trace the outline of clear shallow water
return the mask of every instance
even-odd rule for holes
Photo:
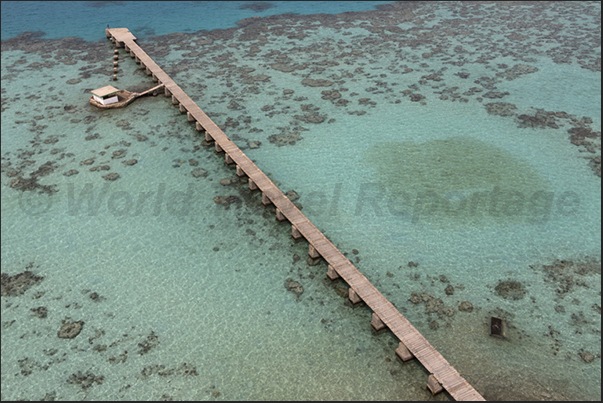
[[[600,259],[600,182],[584,157],[595,155],[569,143],[570,120],[557,119],[560,128],[519,128],[517,115],[539,108],[592,118],[591,129],[600,131],[600,74],[571,64],[556,64],[546,57],[528,62],[512,60],[533,55],[500,56],[487,64],[450,65],[445,59],[422,56],[429,44],[414,49],[385,42],[366,44],[366,55],[344,56],[367,38],[379,39],[359,26],[380,23],[360,13],[352,26],[333,27],[319,17],[305,21],[322,29],[305,28],[306,38],[281,38],[302,31],[305,22],[284,21],[288,33],[270,32],[266,43],[217,36],[211,45],[195,45],[207,37],[149,38],[126,23],[144,48],[266,173],[288,190],[296,189],[307,215],[487,399],[597,399],[600,395],[600,271],[582,275],[563,272],[550,281],[542,265],[564,260]],[[367,308],[350,308],[325,275],[325,265],[306,266],[307,243],[292,241],[288,224],[278,224],[246,186],[224,188],[218,180],[236,175],[223,164],[223,157],[200,147],[193,128],[165,97],[141,99],[124,109],[100,113],[88,105],[86,89],[107,85],[113,48],[103,42],[95,59],[80,60],[85,49],[72,49],[73,64],[57,63],[66,57],[58,48],[45,53],[3,48],[2,57],[3,96],[2,127],[3,160],[2,193],[2,273],[15,274],[29,268],[45,279],[20,296],[2,298],[2,398],[119,399],[431,399],[424,387],[427,375],[418,363],[399,364],[394,358],[395,340],[387,333],[372,335]],[[527,166],[552,195],[552,204],[523,215],[488,215],[493,199],[486,194],[481,216],[448,213],[429,203],[421,213],[392,214],[384,198],[389,194],[439,183],[435,178],[470,167],[490,152],[494,160],[510,154],[515,167]],[[501,99],[518,107],[513,117],[488,114],[483,104],[499,100],[467,95],[468,103],[441,99],[440,95],[470,91],[478,77],[494,75],[519,62],[537,67],[539,71],[496,83],[495,91],[510,92]],[[12,168],[29,174],[49,159],[57,162],[55,171],[39,178],[39,184],[55,184],[58,191],[50,196],[10,189]],[[130,58],[120,61],[119,88],[153,86]],[[416,19],[398,26],[421,28],[420,18],[443,24],[459,10],[434,5],[414,11]],[[416,153],[410,161],[422,166],[428,182],[396,183],[390,172],[409,174],[408,163],[396,160],[408,150]],[[489,316],[504,316],[511,325],[507,342],[487,337]],[[494,289],[502,279],[518,281],[527,294],[519,300],[501,298]],[[443,169],[434,164],[433,146],[449,140],[454,164]],[[65,318],[85,321],[82,333],[72,340],[55,337]],[[439,196],[456,203],[468,190],[453,182]],[[295,145],[276,146],[268,137],[284,133],[300,133]],[[242,201],[227,210],[212,201],[214,195],[237,195]],[[322,92],[337,89],[350,103],[344,107],[323,99]],[[278,60],[311,66],[288,73],[269,67]],[[287,278],[297,279],[305,289],[299,298],[282,286]],[[337,82],[329,87],[302,86],[305,77]],[[68,382],[77,371],[93,374],[94,383]],[[250,80],[240,67],[255,68],[251,75],[267,74],[268,81]],[[109,171],[92,171],[80,162],[94,157],[92,167],[110,165]],[[410,101],[404,90],[426,95],[425,104]],[[318,124],[302,120],[315,109],[325,120]],[[411,303],[412,292],[426,293],[427,305]],[[431,72],[441,72],[444,81],[418,82]],[[195,179],[190,172],[198,166],[208,170],[208,177]],[[461,154],[464,139],[475,139],[475,149]],[[45,306],[49,314],[41,320],[29,309]],[[577,283],[560,295],[556,291],[568,278]],[[577,77],[570,92],[559,76]],[[461,301],[472,302],[473,313],[457,310]],[[44,69],[26,66],[51,60],[58,64]],[[107,172],[121,174],[114,183],[101,180]],[[247,140],[263,142],[258,149],[247,149]],[[580,357],[585,351],[596,355],[590,364]],[[248,52],[255,42],[261,43],[261,53]],[[113,151],[126,150],[125,158],[112,158]],[[89,79],[79,69],[93,65]],[[457,71],[470,72],[469,81],[456,75]],[[448,316],[441,306],[454,308],[455,316]],[[123,165],[122,160],[138,159],[134,166]],[[61,175],[70,169],[78,169],[77,176]],[[90,193],[98,208],[83,199]],[[449,284],[455,288],[452,296],[443,291]],[[79,31],[57,36],[85,36]],[[470,40],[482,40],[477,29]],[[467,48],[469,40],[453,39]],[[369,97],[376,105],[358,102]],[[513,212],[518,203],[504,205]],[[170,40],[168,53],[160,48]],[[457,85],[460,89],[438,94]],[[84,140],[97,132],[100,138]],[[81,82],[65,83],[76,76]],[[119,6],[97,9],[115,11]]]

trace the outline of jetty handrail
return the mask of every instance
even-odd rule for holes
[[[140,93],[135,94],[137,98],[148,94],[152,92],[161,88],[162,87],[164,87],[164,85],[163,83],[144,91]]]
[[[237,175],[241,176],[246,175],[249,179],[249,188],[254,189],[259,188],[262,193],[262,202],[266,205],[272,203],[276,208],[277,218],[280,220],[285,218],[292,224],[292,236],[301,235],[308,241],[311,257],[322,257],[329,265],[329,269],[345,280],[350,287],[350,299],[353,293],[368,305],[380,321],[391,330],[401,342],[421,363],[430,373],[437,382],[442,387],[456,400],[485,400],[482,396],[466,381],[422,335],[370,282],[310,221],[283,193],[223,132],[196,104],[138,45],[135,38],[126,27],[106,30],[106,36],[119,46],[123,46],[146,70],[153,79],[164,85],[166,97],[172,95],[172,103],[179,106],[181,113],[186,112],[189,121],[195,121],[197,130],[205,130],[206,139],[215,141],[216,151],[224,151],[226,163],[236,163]]]

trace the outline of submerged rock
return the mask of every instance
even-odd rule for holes
[[[48,311],[46,307],[41,306],[39,307],[30,309],[34,314],[36,316],[41,319],[46,318],[47,316]]]
[[[151,332],[143,342],[138,344],[139,349],[138,354],[142,355],[146,354],[153,349],[159,345],[160,343],[158,336],[153,332],[155,331],[151,331]]]
[[[594,361],[595,357],[594,355],[588,352],[581,354],[582,359],[587,363],[590,363]]]
[[[227,186],[232,185],[238,183],[238,180],[229,178],[224,178],[220,180],[220,184],[224,186]]]
[[[295,67],[291,66],[287,64],[281,63],[274,63],[270,65],[270,67],[276,70],[284,72],[291,72],[295,70]]]
[[[240,202],[240,198],[234,195],[230,195],[226,196],[214,196],[213,201],[217,204],[228,206],[233,203]]]
[[[119,149],[121,150],[117,150],[112,153],[112,158],[114,159],[123,158],[126,154],[127,150],[123,149]]]
[[[280,133],[282,134],[277,134],[269,136],[268,138],[270,142],[276,144],[277,146],[292,145],[296,144],[296,142],[303,139],[303,137],[297,133]]]
[[[285,192],[285,196],[287,196],[291,202],[293,202],[300,198],[299,197],[298,193],[293,190],[292,190]]]
[[[85,374],[78,370],[77,373],[73,373],[67,380],[67,383],[72,384],[80,385],[82,389],[86,389],[94,385],[95,383],[99,385],[103,383],[104,377],[102,376],[97,376],[92,373],[88,371]]]
[[[29,271],[24,272],[20,273],[13,276],[9,276],[5,273],[1,273],[1,296],[14,296],[21,295],[27,291],[31,287],[42,281],[45,278],[41,276],[36,276],[33,272]]]
[[[306,78],[302,80],[302,85],[307,86],[313,87],[326,86],[330,86],[334,83],[333,82],[325,79],[314,79]]]
[[[417,102],[422,100],[425,99],[425,96],[421,94],[415,93],[414,93],[410,95],[410,98],[412,102]]]
[[[471,303],[467,301],[462,301],[464,302],[461,302],[458,309],[460,310],[458,311],[471,312],[472,312],[474,308],[472,304],[473,303]]]
[[[265,2],[253,2],[251,3],[247,3],[240,6],[239,5],[239,9],[243,10],[244,9],[249,9],[255,12],[261,12],[266,10],[270,8],[276,7],[276,5]]]
[[[511,67],[513,68],[508,69],[503,72],[497,72],[496,75],[497,76],[506,78],[508,80],[512,80],[522,75],[533,73],[538,71],[538,68],[528,65],[518,64]]]
[[[119,174],[117,173],[110,173],[102,177],[108,181],[113,181],[119,178]]]
[[[495,102],[493,103],[489,103],[484,105],[488,113],[493,115],[506,116],[512,116],[516,113],[512,112],[518,108],[514,104],[502,102]]]
[[[205,177],[208,175],[208,171],[202,168],[197,168],[191,171],[191,175],[195,178],[201,177]]]
[[[63,320],[63,324],[58,333],[58,338],[66,338],[71,339],[76,337],[81,332],[84,322],[82,321],[73,322],[70,317]]]
[[[36,175],[32,177],[28,178],[19,177],[12,179],[9,185],[11,188],[22,191],[32,191],[36,190],[42,193],[52,194],[57,191],[55,187],[57,185],[42,185],[37,182],[38,179]]]
[[[498,285],[495,288],[496,294],[506,299],[518,300],[522,299],[525,295],[526,291],[521,283],[516,281],[508,280],[510,281],[500,281]]]
[[[297,296],[301,295],[304,291],[304,289],[300,282],[295,281],[290,278],[289,278],[285,280],[285,284],[284,285],[287,290],[292,292],[296,294]]]

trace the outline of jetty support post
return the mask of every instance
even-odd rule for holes
[[[272,203],[270,199],[266,194],[265,192],[262,192],[262,204],[266,206],[271,204]]]
[[[205,134],[205,129],[197,120],[195,123],[195,127],[197,131],[202,132],[204,132],[199,134]]]
[[[230,164],[234,163],[234,161],[231,156],[227,153],[225,153],[225,162],[226,164]]]
[[[310,257],[314,259],[320,257],[322,257],[321,256],[312,244],[309,244],[309,251],[308,253]]]
[[[186,113],[187,111],[185,107],[180,103],[179,106],[179,111],[182,113]]]
[[[339,275],[334,268],[330,265],[328,265],[327,276],[330,278],[328,279],[334,280],[340,277]]]
[[[433,374],[431,374],[428,379],[427,387],[432,392],[432,396],[442,391],[443,389],[442,385],[439,383]]]
[[[179,103],[178,99],[172,94],[172,104],[174,105],[178,105]]]
[[[278,221],[282,221],[286,220],[286,218],[282,212],[277,208],[276,209],[276,218]]]
[[[292,226],[292,237],[297,240],[298,238],[299,240],[302,236],[302,235],[297,228],[293,225]]]
[[[386,326],[381,319],[377,314],[373,312],[372,314],[372,318],[371,323],[372,327],[377,331],[379,331],[385,328]]]
[[[242,177],[246,175],[242,168],[238,165],[236,167],[236,175],[240,177]]]
[[[362,301],[362,300],[352,287],[350,287],[349,290],[349,298],[350,302],[354,305]]]
[[[404,362],[411,360],[411,359],[415,357],[413,355],[404,344],[403,342],[400,342],[398,347],[395,351],[396,355]]]
[[[205,130],[201,124],[193,118],[193,119],[195,122],[195,126],[197,133],[193,132],[192,133],[192,139],[195,140],[199,137],[197,136],[203,135]],[[191,113],[187,113],[187,117],[189,114]]]
[[[248,186],[250,190],[254,190],[258,189],[258,187],[256,183],[250,178],[248,180]]]

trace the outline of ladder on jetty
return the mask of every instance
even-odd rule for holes
[[[259,189],[262,193],[262,203],[266,205],[273,204],[276,208],[276,218],[280,221],[288,220],[292,226],[292,236],[297,239],[303,237],[309,242],[309,255],[313,258],[322,257],[328,264],[328,277],[332,279],[342,277],[349,286],[349,297],[353,303],[364,301],[373,311],[371,324],[378,330],[387,326],[401,342],[396,352],[404,361],[413,357],[417,358],[430,374],[428,381],[428,387],[434,394],[444,389],[456,400],[485,400],[448,362],[421,334],[315,226],[306,217],[274,184],[222,131],[163,70],[139,47],[133,34],[126,28],[106,29],[106,36],[115,43],[117,47],[123,47],[146,71],[147,75],[151,75],[153,80],[164,85],[165,95],[172,97],[172,103],[179,106],[181,113],[186,113],[189,121],[195,122],[197,131],[205,131],[206,141],[214,140],[216,152],[225,152],[225,163],[230,164],[235,163],[237,176],[247,176],[250,190]]]

